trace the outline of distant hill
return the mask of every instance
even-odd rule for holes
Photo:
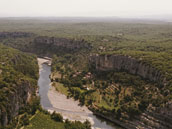
[[[139,17],[141,19],[150,20],[154,20],[166,22],[172,22],[172,14],[165,14],[163,15],[150,15]]]

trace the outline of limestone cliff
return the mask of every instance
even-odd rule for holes
[[[36,37],[34,40],[34,45],[38,47],[38,46],[42,46],[43,44],[44,48],[46,45],[46,47],[50,47],[54,49],[58,49],[58,48],[67,50],[71,50],[76,51],[82,49],[90,49],[91,47],[90,43],[85,42],[87,41],[82,40],[78,40],[63,38],[48,37],[46,36],[39,36],[41,37]]]
[[[29,101],[31,97],[31,95],[35,93],[36,89],[31,85],[29,81],[22,80],[20,85],[19,83],[19,85],[13,84],[13,88],[16,88],[15,91],[10,91],[10,92],[6,98],[6,103],[8,104],[4,105],[1,105],[0,108],[0,116],[1,120],[0,122],[0,126],[5,126],[10,123],[12,119],[18,115],[19,111],[19,109],[20,109],[26,105]],[[8,89],[6,88],[4,88],[4,92],[7,92]]]
[[[157,82],[162,85],[166,85],[166,81],[165,77],[160,73],[162,72],[158,70],[152,66],[134,58],[128,56],[120,55],[93,55],[95,56],[91,56],[90,60],[93,65],[95,66],[96,70],[105,71],[113,70],[120,71],[124,71],[129,73],[132,74],[138,75],[145,79],[147,79],[153,82]]]
[[[161,90],[165,89],[166,85],[168,84],[166,80],[166,79],[161,72],[154,67],[146,63],[145,63],[141,60],[136,59],[129,56],[121,55],[100,55],[96,54],[98,55],[92,55],[90,58],[90,62],[92,66],[96,69],[96,71],[114,71],[122,72],[124,71],[130,74],[138,75],[144,79],[149,81],[154,82],[163,87]],[[172,102],[169,101],[171,100],[167,100],[167,103],[160,107],[154,108],[150,103],[148,108],[143,112],[139,115],[131,119],[126,120],[122,121],[126,124],[126,123],[132,127],[130,128],[139,128],[148,129],[146,128],[153,129],[171,129],[172,127]],[[113,121],[117,121],[113,118],[104,116],[106,117],[105,118],[110,120]]]
[[[0,113],[0,128],[5,126],[11,123],[13,118],[14,118],[18,115],[21,108],[26,106],[26,105],[35,94],[37,86],[38,73],[38,66],[36,58],[36,56],[29,54],[24,53],[19,51],[15,49],[10,48],[3,45],[0,45],[0,56],[1,54],[0,63]]]

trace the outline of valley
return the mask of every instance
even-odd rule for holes
[[[90,128],[89,123],[94,128],[108,129],[117,128],[135,129],[134,128],[148,129],[146,128],[155,129],[159,128],[168,129],[172,128],[172,43],[172,24],[163,22],[157,23],[152,21],[151,23],[124,21],[105,22],[101,21],[91,22],[73,22],[41,19],[34,20],[34,19],[29,20],[21,19],[17,21],[12,19],[7,25],[6,19],[0,20],[1,29],[0,38],[1,49],[6,52],[1,53],[0,78],[3,82],[1,88],[3,89],[1,95],[2,103],[0,109],[0,115],[2,119],[1,126],[5,126],[11,124],[15,116],[23,117],[23,113],[28,116],[27,125],[21,124],[21,127],[32,128],[31,125],[36,126],[35,121],[41,121],[38,116],[42,116],[42,118],[46,118],[57,127],[69,129],[69,123],[76,128],[86,129]],[[8,97],[9,102],[13,100],[7,95],[14,93],[22,96],[17,97],[16,101],[20,106],[12,106],[4,103]],[[52,115],[54,111],[62,115],[65,120],[58,123],[54,123]],[[33,107],[33,111],[27,109],[23,109],[25,105]],[[12,80],[4,78],[10,78],[13,74],[17,79]],[[4,106],[10,107],[8,111],[4,111]],[[15,110],[16,114],[10,114]],[[10,69],[11,76],[7,70]],[[21,123],[18,118],[16,122]],[[6,113],[12,116],[7,117]],[[45,59],[37,57],[46,57]],[[76,124],[73,120],[77,120]],[[85,120],[90,120],[90,123]],[[67,118],[70,122],[66,121]]]
[[[50,66],[48,66],[44,63],[48,61],[49,60],[38,58],[38,62],[40,69],[40,77],[38,81],[39,88],[39,92],[41,99],[41,103],[42,107],[52,113],[54,111],[55,111],[62,114],[64,119],[68,119],[73,121],[77,120],[78,121],[85,122],[83,121],[89,120],[91,123],[93,127],[91,128],[96,129],[100,128],[105,129],[112,129],[116,127],[114,125],[114,127],[106,124],[106,122],[103,122],[101,121],[97,118],[93,114],[86,106],[78,106],[80,105],[79,102],[71,98],[67,98],[65,95],[60,93],[55,90],[55,87],[51,86],[52,85],[49,77],[51,72],[50,70]]]

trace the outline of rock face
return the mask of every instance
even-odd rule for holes
[[[13,124],[17,121],[13,123],[12,122],[13,118],[17,117],[21,109],[31,102],[33,97],[35,98],[37,85],[38,73],[38,66],[36,58],[34,55],[24,53],[19,51],[15,49],[10,48],[3,45],[0,45],[0,56],[1,54],[0,63],[0,128],[6,128],[3,126],[5,126],[12,123]]]
[[[43,45],[52,46],[56,48],[65,48],[71,50],[78,50],[84,48],[91,48],[91,45],[83,40],[74,40],[63,38],[48,37],[44,36],[39,36],[41,37],[38,37],[34,39],[34,43],[38,45]]]
[[[132,74],[138,75],[145,79],[147,79],[153,82],[156,82],[161,85],[165,85],[166,84],[166,80],[163,76],[160,71],[157,70],[153,67],[136,59],[127,56],[119,55],[95,55],[90,57],[90,62],[95,66],[96,70],[105,71],[113,70],[120,71],[124,71],[129,73]]]
[[[8,37],[13,38],[17,38],[26,37],[30,37],[34,34],[30,33],[24,32],[0,32],[0,39],[3,38],[10,38]]]
[[[138,75],[143,78],[149,80],[153,82],[156,82],[161,85],[164,86],[167,84],[166,80],[163,76],[162,73],[153,67],[141,61],[131,57],[122,55],[94,55],[90,57],[90,62],[93,67],[98,71],[124,71],[129,73],[132,74]],[[127,120],[127,124],[134,126],[130,129],[135,128],[148,129],[171,129],[172,127],[172,102],[168,102],[164,107],[160,107],[153,110],[146,110],[146,111],[136,118],[130,121],[131,120]]]
[[[37,90],[27,81],[25,81],[23,80],[20,85],[17,85],[13,84],[13,88],[14,87],[17,89],[13,92],[10,92],[10,93],[6,99],[8,104],[9,105],[1,105],[0,108],[0,127],[3,126],[5,126],[11,122],[12,118],[13,118],[18,115],[19,111],[20,108],[25,106],[26,102],[27,104],[30,99],[31,95],[32,94]],[[4,91],[6,90],[4,87]]]

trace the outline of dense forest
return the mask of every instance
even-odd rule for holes
[[[25,54],[17,50],[1,45],[0,46],[0,96],[0,126],[4,126],[13,122],[17,122],[17,119],[13,119],[21,112],[19,111],[27,105],[30,105],[30,103],[33,99],[33,101],[37,99],[35,96],[35,92],[37,88],[38,71],[38,67],[37,63],[36,56],[35,56],[31,54]],[[12,128],[13,125],[10,125],[9,128]]]
[[[23,127],[27,129],[36,129],[40,128],[41,129],[46,127],[49,128],[54,127],[52,128],[63,129],[74,129],[78,128],[83,129],[90,129],[91,127],[89,120],[84,123],[82,123],[78,121],[72,122],[68,120],[67,119],[64,123],[63,121],[63,117],[59,114],[55,113],[55,112],[51,114],[47,111],[43,110],[41,106],[40,105],[40,100],[38,96],[36,94],[37,88],[38,90],[37,81],[39,76],[38,73],[38,69],[37,56],[32,54],[26,53],[24,53],[18,50],[0,44],[0,129],[11,129],[15,128],[19,129],[19,128]],[[32,118],[34,119],[30,121],[31,117]],[[47,121],[47,123],[43,122]],[[28,125],[32,125],[31,127]],[[40,119],[41,116],[41,121]]]
[[[2,44],[15,48],[25,52],[32,53],[42,56],[48,56],[53,58],[51,79],[56,89],[60,92],[68,96],[80,101],[81,104],[86,105],[96,114],[115,121],[127,123],[128,127],[134,128],[139,126],[147,128],[149,127],[156,128],[168,128],[172,127],[170,115],[171,115],[170,108],[172,97],[172,23],[157,22],[151,21],[146,23],[135,21],[108,21],[104,22],[100,21],[92,22],[79,22],[60,21],[54,19],[50,20],[42,19],[30,19],[10,20],[7,24],[6,19],[1,19],[0,23],[2,32],[15,32],[19,30],[22,32],[27,32],[28,36],[19,35],[18,37],[5,37],[0,38]],[[149,68],[148,74],[152,73],[152,76],[158,74],[162,83],[161,83],[155,79],[151,79],[131,72],[133,70],[127,70],[127,66],[123,67],[119,70],[114,67],[116,60],[110,57],[123,56],[127,58],[127,61],[134,60],[138,61],[139,69],[141,63],[143,69]],[[27,69],[31,67],[26,65],[18,64],[13,60],[10,64],[14,65],[14,70],[18,71],[30,78],[37,78],[34,69],[31,71],[27,71],[24,69],[19,69],[20,66]],[[60,45],[60,43],[55,41],[63,41],[65,45]],[[103,56],[108,57],[102,60],[98,58]],[[110,69],[98,69],[102,64],[102,68],[112,68]],[[97,60],[92,59],[96,55]],[[129,65],[135,65],[129,62]],[[39,41],[35,42],[38,37]],[[39,36],[43,36],[41,40]],[[124,60],[121,64],[125,64]],[[86,47],[79,47],[81,46],[88,46]],[[140,71],[138,69],[134,71]]]

